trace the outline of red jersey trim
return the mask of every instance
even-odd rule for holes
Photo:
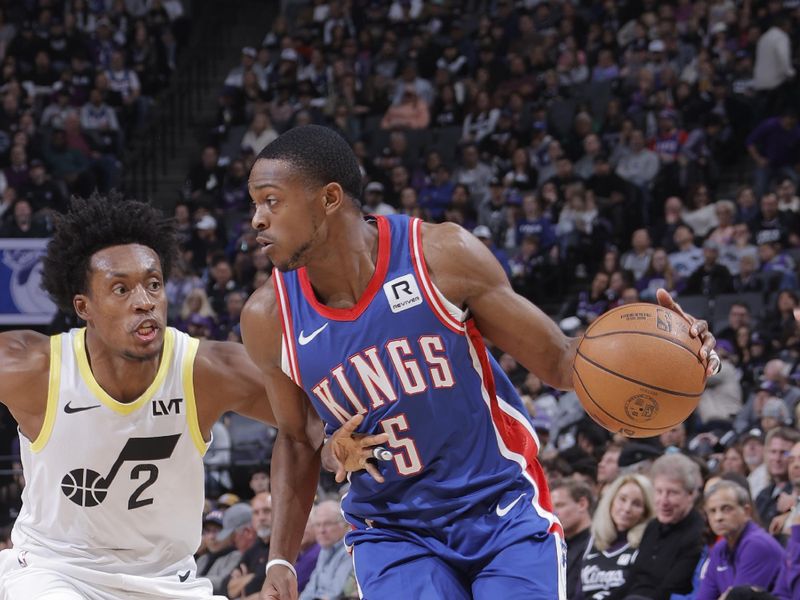
[[[464,335],[464,324],[454,318],[444,305],[440,293],[431,280],[424,258],[422,247],[421,228],[422,220],[415,218],[409,223],[409,239],[410,251],[416,276],[422,285],[422,291],[430,307],[441,323],[457,334]]]
[[[488,401],[490,413],[496,432],[508,450],[521,457],[524,462],[523,470],[534,487],[533,503],[539,514],[550,522],[548,533],[557,534],[563,538],[563,528],[553,513],[552,502],[545,474],[538,460],[539,443],[532,430],[502,406],[496,392],[492,370],[482,336],[475,325],[474,320],[470,319],[466,324],[467,334],[480,368],[479,372]],[[501,454],[509,458],[501,449]]]
[[[295,384],[302,388],[302,383],[296,349],[294,329],[288,297],[282,275],[277,269],[273,269],[273,279],[276,295],[279,301],[278,306],[283,329],[283,339],[288,355],[289,361],[290,375]]]
[[[332,308],[320,303],[314,292],[305,267],[298,270],[298,277],[304,297],[311,307],[319,314],[328,319],[339,321],[353,321],[359,318],[370,304],[383,284],[388,271],[391,245],[391,231],[386,218],[378,216],[376,220],[378,229],[378,248],[376,268],[364,292],[353,307],[345,309]]]

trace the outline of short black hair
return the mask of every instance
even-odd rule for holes
[[[305,125],[288,130],[264,148],[255,159],[279,160],[289,162],[294,169],[301,171],[303,176],[315,184],[321,186],[334,182],[339,184],[350,198],[358,204],[362,193],[362,176],[356,156],[344,138],[330,128],[317,125]]]
[[[70,209],[66,214],[56,215],[54,235],[47,247],[47,252],[43,260],[43,288],[62,311],[72,314],[74,295],[86,293],[91,257],[97,252],[108,247],[126,244],[138,244],[151,248],[160,258],[163,276],[167,279],[173,262],[177,254],[177,241],[173,220],[164,218],[161,211],[145,203],[124,198],[121,193],[111,192],[107,197],[96,193],[87,198],[73,197]]]

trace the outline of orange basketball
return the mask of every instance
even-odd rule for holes
[[[585,410],[594,420],[609,431],[631,437],[651,437],[668,430],[685,420],[696,407],[705,386],[705,366],[699,356],[701,340],[689,336],[689,322],[676,312],[653,304],[637,303],[622,306],[603,314],[588,329],[578,348],[573,370],[574,387]]]

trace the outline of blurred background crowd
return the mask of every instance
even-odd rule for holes
[[[778,565],[792,550],[790,531],[800,490],[800,401],[798,267],[800,247],[798,44],[792,42],[800,28],[800,3],[790,0],[465,0],[316,0],[284,2],[258,38],[249,40],[216,88],[216,116],[200,132],[197,160],[163,208],[174,215],[181,236],[183,256],[168,286],[171,324],[199,338],[240,340],[239,315],[249,294],[269,278],[271,266],[250,229],[249,170],[259,151],[286,129],[309,122],[331,126],[351,143],[363,170],[365,214],[403,213],[434,222],[451,221],[469,229],[493,251],[516,290],[541,306],[569,335],[579,335],[598,315],[625,302],[654,301],[656,288],[665,287],[689,313],[708,320],[717,338],[723,371],[710,378],[697,410],[686,423],[654,440],[618,440],[586,419],[574,393],[552,390],[498,349],[497,358],[525,400],[569,540],[570,597],[609,599],[633,591],[650,598],[718,598],[701,589],[700,569],[720,531],[698,512],[729,493],[749,518],[767,546],[757,561]],[[172,80],[191,23],[180,0],[27,0],[0,9],[0,205],[1,237],[47,237],[51,212],[65,210],[69,195],[119,187],[128,149]],[[214,444],[207,457],[209,508],[200,573],[222,574],[217,589],[234,597],[253,595],[269,538],[268,466],[274,430],[231,414],[214,427]],[[349,561],[340,551],[344,526],[334,503],[341,491],[326,474],[302,551],[313,590],[302,598],[355,597]],[[680,549],[686,563],[670,573],[644,573],[636,556],[653,538],[657,523],[691,525],[697,548]],[[659,478],[680,481],[686,504],[667,510],[658,501]],[[21,480],[10,474],[0,492],[3,521],[13,522]],[[614,520],[618,496],[638,498],[641,515],[625,526]],[[14,454],[14,429],[9,420],[0,435],[0,454]],[[750,583],[772,590],[779,573],[757,571]],[[722,476],[725,482],[703,495],[705,481]]]

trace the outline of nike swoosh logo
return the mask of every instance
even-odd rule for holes
[[[64,407],[64,412],[67,414],[73,414],[92,409],[100,407],[100,405],[96,405],[81,407],[72,407],[69,401]]]
[[[523,493],[517,498],[507,506],[502,509],[498,503],[496,508],[496,512],[498,516],[503,517],[527,494]]]
[[[179,573],[178,572],[178,577],[181,582],[185,582],[188,578],[191,572],[192,571],[187,571],[186,573],[182,575]]]
[[[719,566],[719,564],[716,568],[717,571],[723,571],[727,570],[728,566],[727,565],[723,566]]]
[[[304,331],[301,330],[298,340],[299,344],[303,346],[308,344],[324,330],[328,325],[327,321],[324,325],[317,329],[312,332],[307,336],[304,335]]]

